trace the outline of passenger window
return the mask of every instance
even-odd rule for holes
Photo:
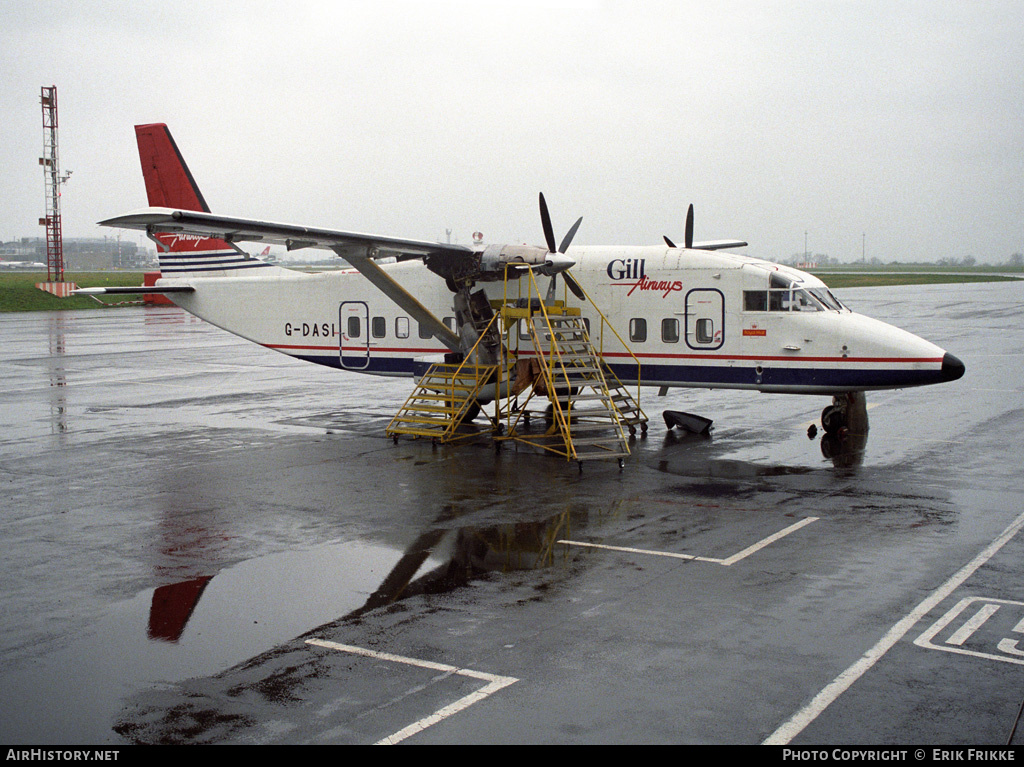
[[[397,317],[395,325],[396,337],[401,338],[409,338],[409,319],[406,317]]]
[[[444,318],[444,323],[450,330],[455,331],[456,321],[455,317],[448,316]]]
[[[373,317],[371,325],[371,331],[374,338],[383,338],[386,334],[386,319],[383,317]]]
[[[630,328],[630,340],[633,342],[645,342],[647,338],[647,323],[645,319],[639,318],[630,319],[629,330]]]
[[[432,337],[431,331],[421,323],[419,323],[419,339],[428,339]]]
[[[348,317],[348,335],[350,339],[359,338],[361,334],[361,325],[360,318],[355,316]]]
[[[662,341],[666,343],[677,343],[680,339],[680,334],[679,332],[680,324],[679,319],[669,318],[662,321]]]
[[[714,338],[713,320],[706,318],[696,320],[695,328],[696,342],[702,344],[709,344],[713,342]]]

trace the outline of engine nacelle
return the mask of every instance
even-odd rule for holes
[[[472,258],[459,257],[455,258],[445,254],[432,254],[425,257],[425,264],[430,270],[446,279],[453,290],[453,286],[467,282],[483,282],[503,280],[507,267],[519,264],[532,267],[540,274],[550,276],[565,271],[575,265],[575,260],[565,254],[549,251],[544,247],[524,245],[504,245],[496,244],[487,246]]]
[[[488,245],[481,255],[481,269],[485,272],[493,272],[498,275],[503,275],[507,266],[518,264],[528,265],[536,268],[539,273],[549,276],[566,270],[575,265],[575,260],[561,253],[551,252],[542,247],[522,245]]]

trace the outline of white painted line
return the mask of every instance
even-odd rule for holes
[[[808,517],[760,541],[725,559],[705,557],[678,553],[651,550],[561,539],[555,542],[560,544],[629,553],[704,562],[729,566],[751,555],[797,530],[819,519],[815,517]]]
[[[517,679],[509,677],[496,677],[494,681],[479,690],[464,697],[428,716],[379,741],[374,745],[393,745],[455,714],[484,699],[495,692],[518,681]]]
[[[693,560],[709,562],[721,564],[723,560],[719,559],[704,558],[692,555],[627,547],[616,546],[586,542],[562,539],[556,541],[556,543],[574,546],[592,548],[612,551],[670,558],[674,558],[693,561]]]
[[[517,678],[500,676],[425,660],[391,654],[319,639],[309,639],[308,644],[380,660],[463,676],[487,682],[484,687],[425,717],[395,733],[380,740],[374,745],[390,745],[395,744],[432,726],[482,700],[500,690],[518,681]]]
[[[310,639],[305,643],[313,645],[381,660],[420,667],[432,670],[454,673],[460,671],[457,667],[425,660],[379,652],[374,650],[317,639]]]
[[[914,640],[914,644],[923,648],[937,650],[975,657],[1020,665],[1024,665],[1023,652],[1016,650],[1016,643],[1012,640],[1003,640],[996,644],[1002,655],[974,650],[964,649],[959,646],[948,646],[959,644],[953,641],[964,629],[978,618],[977,614],[942,644],[933,643],[934,637],[952,623],[974,603],[981,602],[991,608],[990,615],[1001,605],[1024,607],[1024,602],[980,597],[969,597],[960,601],[932,626]],[[1020,633],[1019,628],[1024,628],[1024,621],[1020,621],[1012,631]]]
[[[753,554],[769,545],[819,519],[816,517],[808,517],[776,533],[722,561],[722,565],[729,566]]]
[[[762,745],[786,745],[821,714],[833,702],[871,668],[924,617],[989,560],[1024,527],[1024,514],[1020,514],[1010,526],[976,557],[948,580],[895,625],[870,649],[858,660],[818,693],[804,708],[797,712],[764,741]]]
[[[983,606],[977,613],[946,640],[946,644],[953,645],[962,646],[967,639],[997,611],[999,610],[1000,605],[989,603]]]

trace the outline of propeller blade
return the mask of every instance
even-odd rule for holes
[[[585,294],[579,284],[568,270],[562,273],[562,274],[569,289],[579,300],[585,300]]]
[[[558,252],[564,254],[567,250],[570,244],[582,222],[582,217],[580,217],[570,229],[563,239],[559,247]]]
[[[539,198],[540,210],[545,239],[549,252],[555,252],[555,240],[550,217],[543,193],[540,193]]]
[[[692,248],[693,244],[693,206],[691,202],[688,209],[685,228],[685,238],[684,242],[686,248]]]
[[[667,245],[671,248],[675,248],[677,247],[674,242],[667,237],[668,236],[663,236],[663,238]]]

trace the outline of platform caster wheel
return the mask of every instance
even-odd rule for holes
[[[631,437],[635,437],[637,433],[636,427],[634,426],[629,426],[628,429],[629,433]]]
[[[619,458],[618,461],[619,468],[620,470],[624,469],[624,460],[621,458]]]

